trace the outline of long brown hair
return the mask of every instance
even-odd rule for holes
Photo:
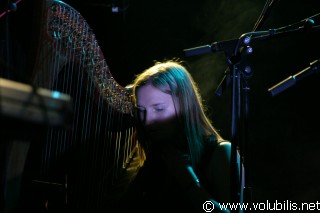
[[[204,142],[206,138],[213,135],[219,141],[223,140],[206,115],[205,112],[202,99],[197,85],[193,78],[181,61],[175,60],[169,60],[162,62],[157,62],[151,67],[147,69],[136,77],[133,83],[133,100],[136,104],[136,92],[139,87],[150,83],[155,87],[166,93],[171,94],[174,102],[175,106],[179,106],[178,114],[178,118],[182,125],[184,130],[185,136],[188,142],[190,158],[192,165],[195,166],[199,163],[204,147]]]

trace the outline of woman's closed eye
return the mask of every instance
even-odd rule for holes
[[[163,107],[156,107],[152,109],[154,110],[152,111],[159,112],[163,111],[166,109]]]

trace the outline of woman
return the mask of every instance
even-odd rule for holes
[[[231,144],[223,139],[212,125],[205,113],[198,87],[190,74],[181,62],[171,60],[156,64],[137,76],[132,85],[133,99],[136,109],[138,140],[141,146],[141,155],[144,162],[130,186],[127,193],[127,200],[122,202],[121,206],[128,210],[135,208],[140,212],[156,210],[161,211],[175,210],[179,212],[205,212],[204,208],[209,212],[229,212],[220,207],[219,203],[231,202],[230,171],[230,164]]]

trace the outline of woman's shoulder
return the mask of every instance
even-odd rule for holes
[[[224,140],[217,140],[214,136],[209,139],[208,137],[204,153],[198,172],[202,186],[216,199],[220,201],[225,201],[228,195],[224,192],[228,186],[230,181],[229,177],[230,175],[229,171],[230,167],[231,142]]]
[[[214,136],[210,138],[208,138],[205,148],[204,154],[202,160],[202,166],[209,167],[217,167],[213,165],[226,166],[230,163],[231,155],[231,142],[227,140],[221,140],[223,139],[217,140]]]
[[[223,150],[229,150],[231,147],[231,142],[227,140],[222,139],[218,139],[217,136],[213,135],[210,135],[210,136],[206,138],[205,145],[205,150],[211,152],[218,148],[218,149]]]
[[[231,146],[232,146],[231,142],[226,140],[222,140],[223,141],[219,141],[217,144],[217,149],[221,150],[230,151],[231,151]]]

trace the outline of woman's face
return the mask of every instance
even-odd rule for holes
[[[138,115],[140,120],[145,128],[147,139],[153,143],[161,142],[165,142],[173,140],[179,134],[178,129],[177,115],[177,111],[175,106],[171,95],[163,92],[157,88],[150,84],[148,84],[138,88],[136,92],[136,100]]]

